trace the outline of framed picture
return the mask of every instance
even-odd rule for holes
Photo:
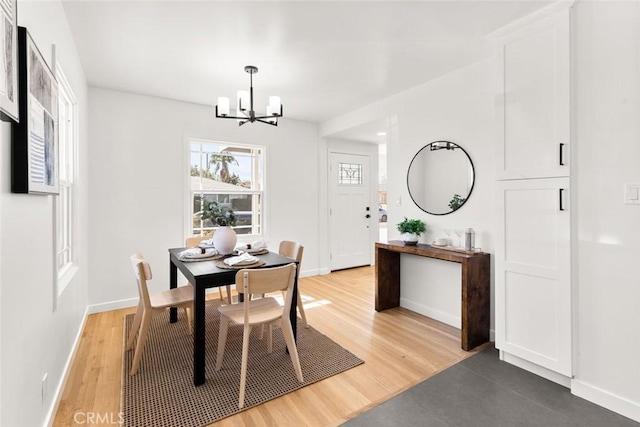
[[[59,194],[58,177],[58,84],[52,72],[25,27],[18,27],[18,74],[19,78],[18,93],[20,122],[12,125],[12,192],[17,193],[42,194]]]
[[[12,120],[16,122],[19,122],[18,104],[17,47],[17,0],[0,0],[0,35],[3,49],[0,58],[0,118],[6,121]]]

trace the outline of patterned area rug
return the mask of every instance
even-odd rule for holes
[[[192,336],[188,335],[184,311],[180,309],[178,322],[170,325],[168,311],[155,314],[141,361],[140,368],[135,376],[129,375],[134,351],[126,351],[123,359],[122,408],[124,419],[123,426],[137,427],[142,426],[203,426],[265,402],[363,363],[359,358],[310,326],[306,328],[299,324],[297,346],[305,383],[298,383],[280,328],[273,328],[273,354],[268,354],[266,348],[266,330],[264,340],[257,339],[261,328],[255,328],[251,336],[244,409],[238,410],[239,385],[242,345],[242,326],[233,326],[229,328],[223,366],[219,373],[214,370],[219,326],[218,301],[207,301],[206,326],[207,353],[206,358],[206,384],[197,387],[193,385]],[[126,315],[125,320],[125,339],[133,321],[133,315]]]

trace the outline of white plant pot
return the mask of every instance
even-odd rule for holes
[[[417,244],[419,239],[419,235],[415,233],[405,233],[401,234],[401,236],[402,241],[407,245],[415,245]]]
[[[237,236],[233,228],[229,226],[220,226],[215,232],[213,236],[213,243],[215,248],[220,254],[224,255],[231,254],[236,246],[237,240]]]

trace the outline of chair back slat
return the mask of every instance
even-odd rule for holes
[[[286,291],[294,282],[296,266],[292,263],[285,266],[259,269],[245,269],[241,270],[236,273],[236,284],[243,284],[243,291],[249,294],[264,294],[279,291]]]
[[[199,245],[203,240],[208,240],[213,236],[192,236],[185,239],[185,246],[188,247],[195,247]]]
[[[280,241],[278,253],[283,256],[296,260],[298,262],[297,267],[296,274],[296,278],[300,277],[299,276],[300,270],[304,248],[300,243],[291,241]]]
[[[151,305],[148,288],[147,281],[152,278],[152,274],[150,266],[141,253],[136,253],[130,257],[130,258],[136,279],[138,288],[139,297],[143,303],[144,307],[149,308]]]

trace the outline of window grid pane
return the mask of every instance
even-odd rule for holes
[[[348,163],[339,163],[339,174],[338,183],[341,185],[363,185],[362,168],[362,164]]]
[[[219,226],[210,218],[202,218],[205,204],[214,201],[218,203],[221,209],[232,209],[236,216],[236,224],[234,228],[237,234],[261,235],[262,231],[263,169],[263,158],[264,150],[258,147],[240,146],[210,142],[200,142],[192,141],[190,150],[191,164],[190,168],[191,184],[191,204],[192,220],[190,225],[193,235],[209,234]]]
[[[58,155],[59,165],[59,194],[56,198],[56,260],[59,278],[64,276],[76,262],[75,234],[76,218],[76,212],[75,169],[78,138],[77,119],[77,103],[70,87],[59,65],[56,63],[56,75],[59,81],[58,105],[59,123]],[[56,283],[57,296],[62,294],[65,285],[60,286]],[[69,280],[62,282],[68,284]]]

